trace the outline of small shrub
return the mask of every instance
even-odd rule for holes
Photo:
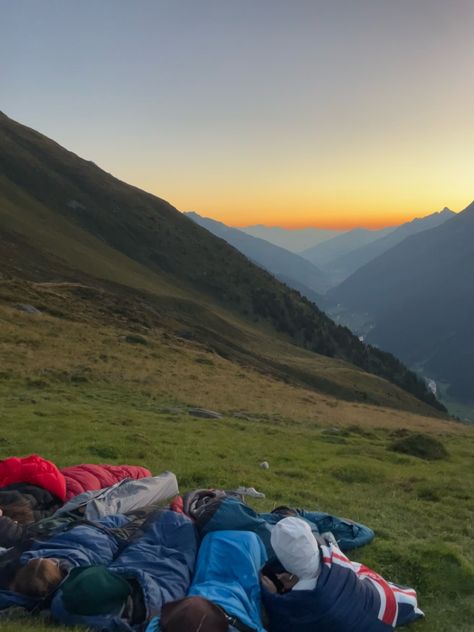
[[[376,433],[371,430],[364,428],[357,424],[352,424],[347,427],[347,429],[348,433],[360,435],[360,436],[370,438],[377,438],[377,437]]]
[[[395,438],[403,438],[408,436],[411,434],[409,430],[405,428],[398,428],[390,433],[391,436]]]
[[[439,502],[441,499],[438,491],[430,487],[421,487],[417,492],[417,498],[424,501],[433,502]]]
[[[130,344],[138,344],[146,346],[149,344],[147,339],[145,337],[138,334],[129,334],[124,337],[124,341]]]
[[[44,380],[40,378],[29,378],[26,383],[27,387],[32,388],[44,389],[50,386],[48,381]]]
[[[214,366],[214,364],[213,360],[210,359],[205,357],[197,357],[196,359],[195,357],[195,362],[200,364],[205,365]]]
[[[347,429],[335,427],[329,427],[331,428],[322,429],[321,434],[327,435],[344,436],[349,436],[351,432]]]
[[[448,453],[444,445],[438,439],[421,433],[414,433],[396,440],[389,447],[390,450],[428,460],[434,460],[445,459],[448,457]]]
[[[88,376],[83,373],[78,372],[76,373],[71,373],[70,378],[70,382],[78,384],[90,382]]]

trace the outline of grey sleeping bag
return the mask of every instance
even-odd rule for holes
[[[174,473],[168,471],[158,476],[142,478],[137,480],[129,479],[122,480],[114,485],[99,490],[86,492],[75,497],[65,504],[56,512],[55,516],[70,512],[79,513],[88,520],[94,521],[109,515],[131,513],[150,505],[155,505],[175,496],[179,493],[177,480]]]

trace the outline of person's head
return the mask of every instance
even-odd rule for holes
[[[29,502],[21,498],[16,499],[11,502],[3,502],[0,494],[0,503],[1,515],[19,523],[23,525],[34,523],[34,515]]]
[[[160,627],[160,632],[227,632],[229,625],[223,610],[210,601],[201,597],[193,596],[173,602],[164,605],[161,612]]]
[[[62,599],[65,609],[72,614],[88,616],[97,615],[114,615],[121,616],[124,611],[127,600],[133,590],[130,583],[123,577],[109,571],[105,566],[76,567],[72,570],[62,585]]]
[[[59,585],[63,578],[63,573],[57,560],[46,558],[37,558],[31,560],[17,571],[14,578],[11,586],[11,590],[31,597],[43,598],[54,591]]]
[[[320,553],[318,544],[308,523],[304,519],[293,517],[287,517],[280,521],[273,527],[271,537],[271,545],[276,555],[286,571],[297,576],[300,580],[293,589],[312,589],[316,583],[313,579],[317,577],[320,565]]]

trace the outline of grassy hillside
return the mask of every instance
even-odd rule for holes
[[[245,327],[255,323],[268,333],[278,332],[280,337],[311,351],[350,362],[363,369],[389,380],[439,410],[444,410],[421,381],[392,356],[362,343],[345,328],[337,326],[314,305],[250,262],[232,247],[195,224],[166,202],[117,180],[93,164],[79,158],[45,137],[0,114],[0,215],[2,224],[0,260],[4,271],[26,278],[46,281],[64,279],[80,281],[92,277],[151,292],[155,295],[186,299],[189,311],[212,320],[224,310]]]
[[[118,293],[70,283],[35,284],[17,281],[3,281],[0,285],[0,418],[2,425],[0,457],[37,452],[63,466],[79,462],[143,463],[157,473],[170,468],[178,475],[182,491],[195,487],[251,485],[266,492],[266,500],[253,502],[261,510],[284,503],[346,515],[374,527],[377,537],[371,545],[352,555],[398,582],[416,586],[427,620],[412,627],[415,632],[472,632],[474,570],[472,457],[474,434],[471,428],[440,419],[368,404],[345,401],[298,383],[297,378],[278,379],[276,373],[238,357],[225,358],[172,320],[167,309],[161,312],[139,295],[128,301]],[[448,451],[448,458],[434,461],[394,451],[393,443],[419,432],[439,440]],[[354,369],[319,356],[319,375],[330,374],[349,389]],[[9,621],[0,623],[0,630],[47,632],[48,627],[38,622]],[[194,418],[188,411],[193,406],[211,407],[224,415],[218,420]],[[308,360],[303,349],[300,356],[291,355],[292,345],[286,345],[287,359],[302,368]],[[35,305],[42,314],[27,314],[14,306],[21,302]],[[284,362],[285,346],[283,341],[276,352]],[[264,458],[271,464],[267,472],[258,467]]]
[[[81,462],[142,463],[154,471],[175,470],[183,491],[194,487],[254,485],[268,494],[257,506],[266,509],[282,503],[322,509],[366,522],[377,531],[377,541],[354,556],[400,582],[415,585],[429,619],[414,630],[469,632],[474,614],[470,591],[474,578],[472,530],[472,429],[448,420],[418,380],[391,356],[362,344],[346,329],[338,327],[313,306],[223,242],[191,222],[165,202],[125,184],[40,135],[0,115],[0,422],[0,457],[37,452],[63,465]],[[394,450],[396,441],[407,441],[409,452],[430,448],[430,436],[443,444],[449,456],[435,461]],[[0,622],[0,629],[46,632],[41,623]],[[221,420],[199,419],[191,414],[195,406],[219,411]],[[263,459],[271,462],[268,472],[258,468]]]

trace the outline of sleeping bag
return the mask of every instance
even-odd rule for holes
[[[188,595],[203,597],[218,605],[228,614],[236,617],[245,625],[258,632],[264,632],[261,616],[260,581],[259,572],[266,560],[266,552],[260,540],[254,533],[242,531],[213,532],[205,537],[200,547],[195,575]]]
[[[66,482],[63,476],[55,464],[37,455],[32,455],[25,457],[10,457],[0,462],[0,489],[18,483],[29,483],[45,489],[62,501],[66,499]]]
[[[112,599],[110,592],[102,599],[91,593],[90,580],[86,575],[83,582],[74,581],[74,600],[68,592],[67,578],[53,598],[51,606],[51,614],[56,621],[69,625],[81,625],[98,630],[127,631],[134,630],[155,614],[160,612],[164,604],[184,597],[191,581],[197,550],[197,539],[194,525],[187,517],[168,510],[160,510],[149,516],[139,532],[111,563],[107,563],[107,574],[102,573],[110,582],[116,581],[116,599]],[[123,594],[120,590],[119,579],[124,587],[124,581],[129,584],[129,600],[139,602],[138,609],[142,609],[140,621],[131,621],[124,613],[129,609],[129,605],[116,609],[112,606]],[[106,601],[111,604],[111,612],[103,612]],[[132,603],[131,612],[136,609]]]
[[[376,632],[388,632],[397,626],[409,623],[423,616],[422,611],[418,609],[416,591],[389,582],[367,567],[350,561],[335,544],[318,544],[316,539],[305,539],[303,532],[306,526],[297,518],[287,518],[277,525],[272,535],[272,545],[285,570],[291,573],[298,573],[300,580],[291,591],[281,594],[269,592],[266,588],[262,588],[262,597],[269,619],[269,632]],[[315,553],[319,559],[314,563]]]
[[[97,527],[92,524],[79,524],[65,531],[55,534],[46,540],[35,542],[29,550],[24,552],[20,559],[20,564],[24,565],[30,560],[38,558],[56,558],[66,560],[73,566],[84,566],[98,564],[109,565],[120,550],[121,541],[111,530],[118,527],[122,527],[129,522],[129,518],[123,515],[116,515],[107,517],[97,522]]]
[[[103,489],[85,492],[73,498],[69,501],[56,512],[55,516],[73,512],[81,515],[90,520],[97,520],[107,515],[112,515],[117,513],[128,514],[160,503],[178,494],[178,485],[176,477],[172,472],[168,471],[158,476],[142,478],[137,480],[127,479],[122,480],[114,485]]]
[[[106,517],[95,524],[97,525],[80,523],[73,527],[55,534],[48,538],[34,542],[29,550],[22,552],[19,562],[20,567],[27,564],[30,560],[40,558],[52,558],[64,560],[70,568],[94,565],[109,565],[118,554],[123,545],[122,530],[130,521],[126,516],[120,515]],[[30,610],[38,606],[41,600],[33,598],[7,590],[0,590],[0,610],[15,606],[19,606]]]
[[[237,629],[259,632],[265,632],[262,622],[261,613],[260,584],[259,571],[266,560],[266,553],[261,541],[254,533],[242,531],[211,532],[204,538],[199,549],[195,574],[187,596],[207,599],[224,610],[229,617],[238,619]],[[147,632],[158,632],[160,628],[160,617],[156,617],[150,621]]]
[[[65,502],[78,495],[91,490],[98,490],[111,486],[124,479],[138,479],[151,476],[151,472],[142,466],[83,464],[60,469],[53,463],[37,455],[31,455],[26,457],[10,457],[0,462],[0,488],[17,483],[29,483],[47,490],[61,501]]]
[[[63,468],[60,471],[65,480],[65,496],[64,500],[69,500],[74,497],[85,492],[97,490],[111,486],[124,479],[139,479],[151,476],[151,472],[145,468],[140,466],[84,464]]]
[[[254,532],[260,537],[270,558],[274,555],[270,540],[272,528],[287,515],[286,511],[291,511],[293,515],[299,516],[309,523],[315,534],[331,531],[342,550],[348,550],[365,545],[373,539],[375,533],[364,525],[357,523],[322,512],[311,512],[303,510],[290,510],[286,508],[269,513],[258,513],[244,503],[237,499],[229,497],[219,497],[207,502],[193,514],[196,524],[201,535],[220,530],[242,530]]]

